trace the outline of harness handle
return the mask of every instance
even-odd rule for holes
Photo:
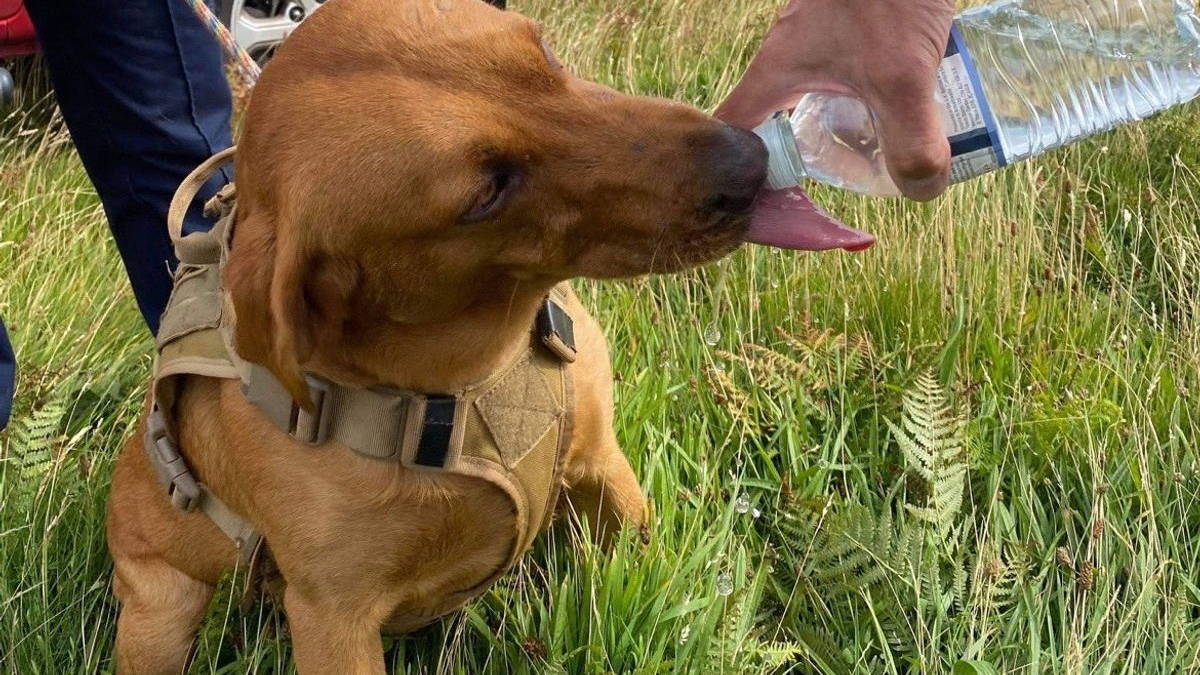
[[[194,233],[185,237],[183,233],[183,222],[188,209],[202,187],[220,168],[232,158],[236,151],[236,146],[231,146],[207,159],[189,174],[182,182],[172,198],[167,215],[168,230],[177,255],[182,262],[216,262],[208,259],[220,249],[212,249],[214,244],[219,246],[219,242],[209,242],[208,233]]]

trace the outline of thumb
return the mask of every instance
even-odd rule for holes
[[[915,82],[913,77],[890,82],[886,91],[870,97],[871,106],[877,116],[879,138],[890,175],[902,193],[907,197],[918,200],[930,200],[941,194],[947,186],[950,161],[950,152],[941,111],[934,97],[934,83],[929,81]]]

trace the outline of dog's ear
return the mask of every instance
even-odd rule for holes
[[[239,213],[231,257],[226,267],[224,281],[237,316],[236,345],[241,356],[268,368],[299,405],[311,412],[313,404],[301,365],[313,352],[313,313],[305,294],[305,270],[309,267],[308,256],[295,235],[280,240],[272,223],[263,222],[261,216],[253,215],[243,218]]]
[[[269,295],[269,313],[271,321],[271,368],[276,377],[299,405],[309,412],[315,411],[311,395],[300,364],[310,356],[313,350],[313,317],[305,295],[304,271],[311,265],[293,236],[277,244]]]

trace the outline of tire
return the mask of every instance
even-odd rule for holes
[[[16,97],[16,90],[15,83],[11,74],[7,69],[0,67],[0,112],[5,111],[15,103]]]
[[[6,71],[11,79],[12,86],[6,106],[0,104],[0,138],[11,138],[14,131],[26,128],[58,129],[59,122],[55,115],[57,107],[49,74],[40,55],[35,55],[4,60],[0,60],[0,68]],[[0,92],[0,98],[5,98],[4,94]]]

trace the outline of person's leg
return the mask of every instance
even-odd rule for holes
[[[3,322],[0,319],[0,431],[6,427],[10,417],[14,391],[15,377],[15,357]]]
[[[155,330],[171,289],[170,269],[175,262],[164,218],[171,198],[182,179],[203,160],[230,145],[231,98],[218,43],[183,0],[25,0],[50,72],[61,111],[84,165],[99,194],[141,310],[151,330]],[[209,227],[201,213],[201,206],[230,176],[219,174],[201,191],[186,220],[185,232]]]

